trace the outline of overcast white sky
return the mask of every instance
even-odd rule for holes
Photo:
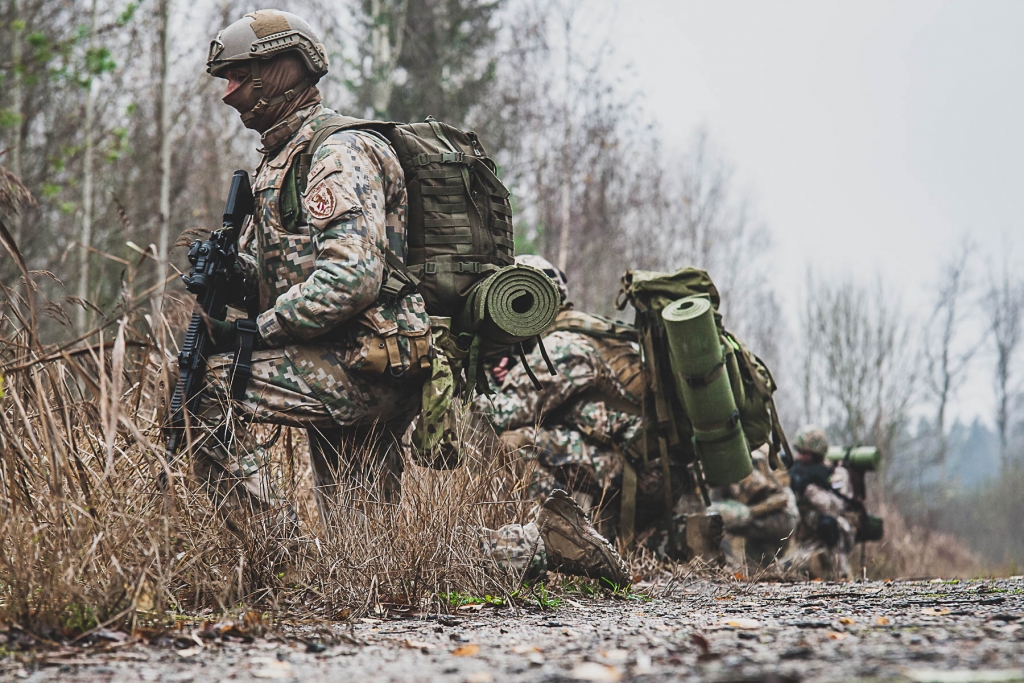
[[[632,66],[636,86],[645,93],[645,108],[661,125],[664,138],[683,147],[694,129],[703,125],[720,151],[735,165],[741,185],[749,190],[760,216],[775,236],[781,289],[802,287],[808,263],[842,277],[851,273],[869,282],[879,274],[912,307],[923,306],[940,261],[967,232],[989,258],[999,258],[1007,243],[1021,242],[1024,230],[1024,2],[915,0],[838,2],[795,1],[586,0],[604,3],[618,60]],[[962,411],[968,414],[990,414],[991,385],[986,361],[964,396]]]

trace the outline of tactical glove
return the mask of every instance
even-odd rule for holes
[[[225,353],[234,351],[237,345],[237,329],[234,322],[223,321],[212,319],[208,319],[208,323],[213,343],[213,353]]]

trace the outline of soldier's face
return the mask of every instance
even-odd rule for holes
[[[233,68],[224,72],[222,76],[227,80],[226,90],[224,95],[225,99],[241,86],[249,77],[249,69],[243,68]]]

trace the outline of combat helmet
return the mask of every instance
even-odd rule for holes
[[[794,449],[812,454],[823,458],[827,454],[829,446],[828,439],[824,430],[816,425],[805,425],[798,432],[793,442]]]
[[[564,305],[569,302],[568,283],[565,273],[543,257],[531,254],[515,256],[516,264],[529,266],[542,271],[553,281],[561,296],[561,303]]]
[[[315,32],[306,21],[292,13],[272,9],[253,12],[223,29],[211,43],[207,61],[207,72],[214,76],[218,76],[233,64],[253,61],[253,79],[258,79],[258,61],[270,59],[290,51],[298,52],[312,76],[312,82],[315,83],[328,72],[328,60],[324,46]]]

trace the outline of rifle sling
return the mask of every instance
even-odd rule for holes
[[[237,346],[231,370],[230,392],[233,399],[238,400],[244,399],[247,386],[252,374],[252,354],[258,332],[258,328],[255,321],[250,319],[240,319],[235,322],[237,334]]]

